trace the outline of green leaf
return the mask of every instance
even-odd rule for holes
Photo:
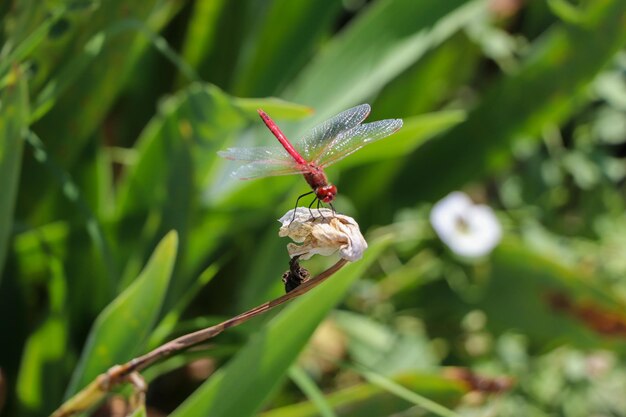
[[[273,118],[280,119],[297,120],[311,115],[314,111],[313,109],[307,106],[297,104],[274,97],[270,97],[268,98],[235,98],[234,101],[238,107],[254,116],[258,116],[257,109],[261,108]]]
[[[324,394],[311,377],[307,374],[305,370],[298,366],[294,365],[289,369],[289,375],[292,380],[319,410],[320,417],[336,417],[336,415],[326,400]]]
[[[396,375],[401,373],[419,370],[424,371],[433,369],[438,363],[435,353],[432,348],[426,335],[422,332],[411,329],[411,331],[404,331],[378,322],[366,316],[346,311],[338,311],[333,316],[333,320],[346,336],[348,340],[348,350],[351,359],[372,371],[385,375]]]
[[[461,383],[438,375],[418,373],[409,373],[396,376],[391,380],[393,384],[386,380],[384,387],[382,383],[364,383],[328,394],[325,399],[331,405],[337,416],[342,417],[372,417],[387,416],[407,410],[414,404],[418,403],[426,398],[436,402],[434,406],[439,410],[443,409],[444,416],[447,409],[439,404],[453,405],[457,404],[468,389]],[[301,402],[265,412],[261,417],[313,417],[320,416],[316,406],[310,402]],[[402,395],[397,397],[400,390]]]
[[[79,214],[94,247],[85,247],[77,248],[73,255],[77,256],[79,251],[86,250],[86,254],[81,253],[79,257],[83,259],[89,259],[94,263],[94,267],[104,272],[103,274],[93,274],[88,287],[105,297],[105,301],[108,301],[118,275],[116,263],[112,256],[112,250],[109,243],[105,237],[102,227],[95,214],[86,200],[81,190],[88,189],[90,190],[97,187],[80,187],[66,171],[59,165],[54,157],[49,154],[42,140],[33,132],[29,131],[25,139],[32,149],[35,159],[47,169],[48,176],[54,178],[62,190],[63,197],[67,200],[69,209],[73,213]],[[78,286],[73,286],[71,290],[76,290]],[[90,259],[94,255],[96,259]],[[85,179],[86,175],[80,177]],[[90,299],[94,302],[95,298]]]
[[[360,165],[382,160],[389,160],[401,158],[406,155],[414,151],[425,142],[435,136],[457,125],[466,119],[466,114],[464,111],[454,110],[449,110],[429,113],[404,119],[403,127],[398,131],[388,138],[376,142],[361,149],[341,162],[342,169],[348,167]]]
[[[71,233],[69,225],[63,222],[54,222],[38,228],[34,228],[15,235],[13,246],[18,270],[25,276],[41,276],[46,274],[49,268],[49,256],[54,255],[60,258],[65,256],[64,252],[67,248]]]
[[[332,40],[289,87],[284,95],[289,100],[314,106],[318,112],[310,123],[318,122],[367,99],[381,90],[387,83],[422,57],[424,53],[455,33],[470,21],[483,13],[483,3],[458,0],[443,1],[433,0],[417,1],[409,0],[383,0],[371,4],[341,33]]]
[[[45,40],[48,35],[50,30],[66,11],[64,7],[57,7],[49,12],[49,15],[33,30],[29,32],[21,25],[15,25],[17,29],[17,33],[14,32],[10,34],[11,41],[18,43],[9,53],[2,57],[2,61],[0,64],[0,77],[4,76],[9,71],[10,65],[16,62],[21,62],[29,55]],[[23,33],[24,39],[20,39]],[[24,23],[22,20],[20,23]]]
[[[409,158],[394,184],[394,193],[399,197],[398,204],[412,204],[417,200],[431,200],[439,198],[451,190],[460,188],[467,182],[503,168],[511,162],[511,144],[521,136],[538,135],[547,124],[556,124],[562,121],[576,109],[579,97],[584,93],[584,89],[626,43],[626,3],[620,0],[608,0],[601,2],[591,2],[586,10],[586,27],[557,24],[537,42],[522,68],[515,74],[501,79],[487,91],[479,106],[469,114],[467,120],[449,131],[444,137],[427,143]],[[413,193],[402,192],[408,186],[417,191]]]
[[[197,67],[201,60],[204,54],[211,50],[212,47],[220,11],[223,6],[224,0],[218,0],[211,2],[194,2],[194,12],[190,21],[185,38],[185,42],[183,46],[183,59],[194,67]]]
[[[187,291],[177,301],[173,308],[169,310],[155,328],[151,335],[147,345],[149,349],[153,349],[166,340],[168,336],[171,336],[175,327],[179,322],[182,315],[194,298],[213,278],[219,271],[219,265],[211,265],[204,271]]]
[[[57,383],[64,376],[63,367],[63,360],[67,351],[68,329],[67,322],[56,315],[50,315],[47,320],[35,329],[28,339],[25,345],[16,389],[23,415],[35,415],[39,413],[46,413],[52,411],[51,406],[61,400],[63,394],[62,389]]]
[[[561,19],[566,22],[574,24],[580,24],[585,22],[585,18],[586,14],[582,8],[574,6],[574,5],[568,2],[568,0],[548,0],[547,4],[550,7],[551,11]]]
[[[215,86],[196,83],[166,99],[160,105],[159,112],[144,129],[137,142],[137,162],[128,169],[119,186],[117,211],[120,218],[160,206],[170,200],[174,187],[182,185],[175,182],[177,174],[175,163],[182,153],[191,153],[195,163],[194,180],[198,186],[204,182],[208,172],[214,168],[213,163],[218,157],[216,153],[227,139],[237,132],[246,124],[246,120],[233,104],[230,97]],[[186,187],[194,185],[187,183]]]
[[[152,329],[160,312],[176,258],[178,239],[176,232],[170,232],[161,242],[154,252],[143,271],[131,285],[105,308],[97,318],[92,327],[78,365],[75,370],[65,396],[70,396],[86,385],[98,375],[112,365],[125,362],[135,356],[146,343],[147,336]]]
[[[410,402],[431,413],[443,417],[460,417],[458,414],[434,401],[433,401],[378,373],[372,372],[361,367],[354,367],[365,379],[373,384],[378,386],[395,395]]]
[[[250,12],[252,6],[264,8],[267,2],[242,1],[238,2],[223,0],[208,1],[202,0],[196,0],[190,19],[183,49],[183,59],[191,65],[203,78],[221,86],[228,86],[241,52],[245,49],[242,43],[242,39],[253,23],[259,18]]]
[[[28,91],[25,76],[16,67],[10,75],[12,79],[10,83],[0,91],[0,189],[2,193],[0,200],[0,281],[2,277],[2,273],[8,250],[9,240],[12,229],[15,205],[19,181],[24,139],[28,122]]]
[[[310,57],[319,43],[330,32],[331,27],[341,10],[342,2],[335,0],[322,0],[303,2],[295,2],[291,0],[273,0],[269,5],[248,34],[248,48],[250,52],[239,66],[233,82],[234,94],[246,96],[264,96],[281,90],[289,80],[293,78]]]
[[[128,33],[142,35],[136,39],[134,49],[140,51],[148,44],[170,61],[175,67],[191,81],[200,81],[199,77],[187,63],[183,61],[168,43],[166,39],[159,35],[146,23],[136,20],[120,20],[106,29],[93,35],[93,37],[87,40],[82,51],[74,56],[74,58],[56,72],[54,80],[46,84],[36,99],[31,120],[35,121],[39,119],[52,109],[58,100],[62,97],[66,90],[71,89],[75,80],[94,63],[106,49],[109,43],[115,43],[119,37],[126,37]],[[138,68],[134,65],[132,69]]]
[[[78,27],[71,29],[75,31],[72,56],[79,58],[96,50],[95,58],[90,60],[79,73],[66,72],[62,65],[59,73],[64,79],[53,78],[49,84],[66,84],[69,76],[72,81],[62,95],[56,98],[55,106],[38,123],[38,128],[46,131],[51,135],[48,143],[54,154],[63,146],[63,155],[69,162],[78,154],[85,142],[98,126],[122,87],[131,68],[136,62],[142,50],[136,45],[146,45],[146,39],[128,22],[139,21],[144,22],[160,8],[166,7],[171,1],[158,2],[154,1],[138,2],[126,4],[122,1],[116,0],[99,7],[97,11],[75,23]],[[167,21],[160,20],[157,27],[150,28],[158,31]],[[47,51],[42,49],[40,59],[45,62]]]
[[[29,335],[24,347],[16,387],[16,392],[21,414],[26,415],[41,415],[52,411],[53,407],[61,401],[63,394],[63,387],[57,382],[66,376],[66,362],[69,336],[68,315],[67,278],[61,260],[49,252],[45,255],[49,278],[47,285],[49,310],[45,320]]]
[[[282,262],[286,253],[286,242],[282,239],[277,239],[276,225],[272,224],[259,234],[258,239],[258,250],[250,262],[242,272],[243,276],[242,281],[246,285],[241,285],[238,289],[238,294],[236,304],[237,308],[241,310],[247,309],[280,295],[284,290],[284,286],[281,282],[277,281],[275,277],[280,276],[287,268]]]
[[[190,396],[172,415],[176,417],[211,416],[233,416],[244,417],[254,415],[268,400],[283,379],[288,369],[305,345],[316,327],[333,307],[342,299],[349,288],[378,257],[387,245],[389,239],[381,239],[370,246],[363,260],[345,267],[326,282],[292,303],[268,323],[259,333],[255,334],[245,346],[227,366],[216,373]]]
[[[454,35],[438,46],[430,50],[418,61],[387,84],[378,96],[372,106],[373,115],[377,118],[396,118],[400,116],[421,114],[436,109],[452,100],[457,99],[458,91],[480,74],[481,55],[480,50],[468,37],[464,31]]]
[[[37,80],[42,86],[32,110],[37,121],[32,130],[45,133],[46,147],[65,170],[70,170],[97,130],[121,90],[125,85],[128,75],[148,43],[143,34],[137,30],[137,22],[145,23],[152,31],[159,30],[168,19],[153,19],[156,23],[151,22],[150,17],[166,9],[173,0],[140,2],[129,4],[115,0],[104,6],[75,7],[62,21],[67,27],[61,39],[51,39],[38,48],[30,59],[37,68]],[[29,220],[35,223],[47,220],[46,216],[55,210],[62,213],[62,208],[55,206],[56,189],[52,187],[41,167],[26,159],[23,180],[25,192],[20,198],[20,204]],[[45,13],[45,7],[37,11]]]
[[[215,174],[218,158],[217,151],[223,147],[224,142],[237,135],[249,121],[233,103],[231,97],[213,85],[196,83],[161,102],[158,114],[154,116],[141,134],[136,145],[136,162],[128,168],[119,183],[116,212],[119,240],[128,244],[119,246],[120,255],[130,259],[122,281],[126,282],[136,274],[136,269],[141,263],[159,235],[170,229],[176,229],[181,236],[181,268],[183,272],[170,289],[167,303],[170,307],[185,291],[197,274],[200,262],[222,238],[232,218],[224,219],[217,216],[193,216],[199,205],[199,197],[214,189],[206,183],[215,180],[215,188],[223,187]],[[204,229],[203,222],[210,222],[210,232]],[[186,245],[191,246],[189,253]]]

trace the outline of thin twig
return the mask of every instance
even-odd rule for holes
[[[337,263],[315,277],[305,282],[285,295],[269,301],[216,325],[191,333],[179,337],[156,348],[148,353],[133,359],[121,365],[115,365],[99,376],[82,390],[64,403],[50,417],[69,417],[89,408],[99,401],[116,386],[122,383],[129,382],[130,375],[146,368],[161,359],[214,337],[226,329],[243,323],[309,291],[330,277],[348,262],[344,259],[340,259]]]

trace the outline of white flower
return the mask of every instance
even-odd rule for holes
[[[453,192],[435,204],[430,214],[430,220],[433,227],[440,238],[452,251],[458,255],[469,258],[475,258],[489,254],[501,239],[502,233],[501,226],[492,209],[487,206],[474,204],[467,195],[461,192]]]
[[[279,236],[283,237],[288,236],[295,242],[303,244],[288,243],[287,247],[290,257],[299,256],[304,260],[308,259],[317,254],[327,256],[337,251],[344,260],[355,261],[361,258],[367,246],[366,242],[361,233],[355,220],[348,216],[335,213],[328,209],[310,209],[298,206],[295,210],[295,219],[293,210],[288,211],[279,221],[282,225],[279,231]]]

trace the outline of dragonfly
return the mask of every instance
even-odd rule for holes
[[[303,136],[290,142],[274,121],[261,109],[257,110],[262,120],[281,146],[237,147],[218,152],[220,157],[241,162],[241,166],[232,175],[242,180],[272,176],[302,174],[312,190],[297,198],[296,207],[301,198],[311,194],[316,194],[308,209],[317,201],[319,209],[320,202],[329,204],[334,209],[332,205],[337,193],[337,187],[328,181],[324,169],[371,143],[393,134],[401,128],[403,123],[402,119],[388,119],[362,124],[372,110],[368,104],[362,104],[342,112],[320,124]]]

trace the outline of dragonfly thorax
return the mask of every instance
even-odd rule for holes
[[[329,183],[325,174],[320,168],[313,164],[309,164],[308,167],[309,171],[303,174],[305,179],[312,189],[319,200],[325,203],[329,203],[333,201],[337,193],[337,189],[335,185]]]

